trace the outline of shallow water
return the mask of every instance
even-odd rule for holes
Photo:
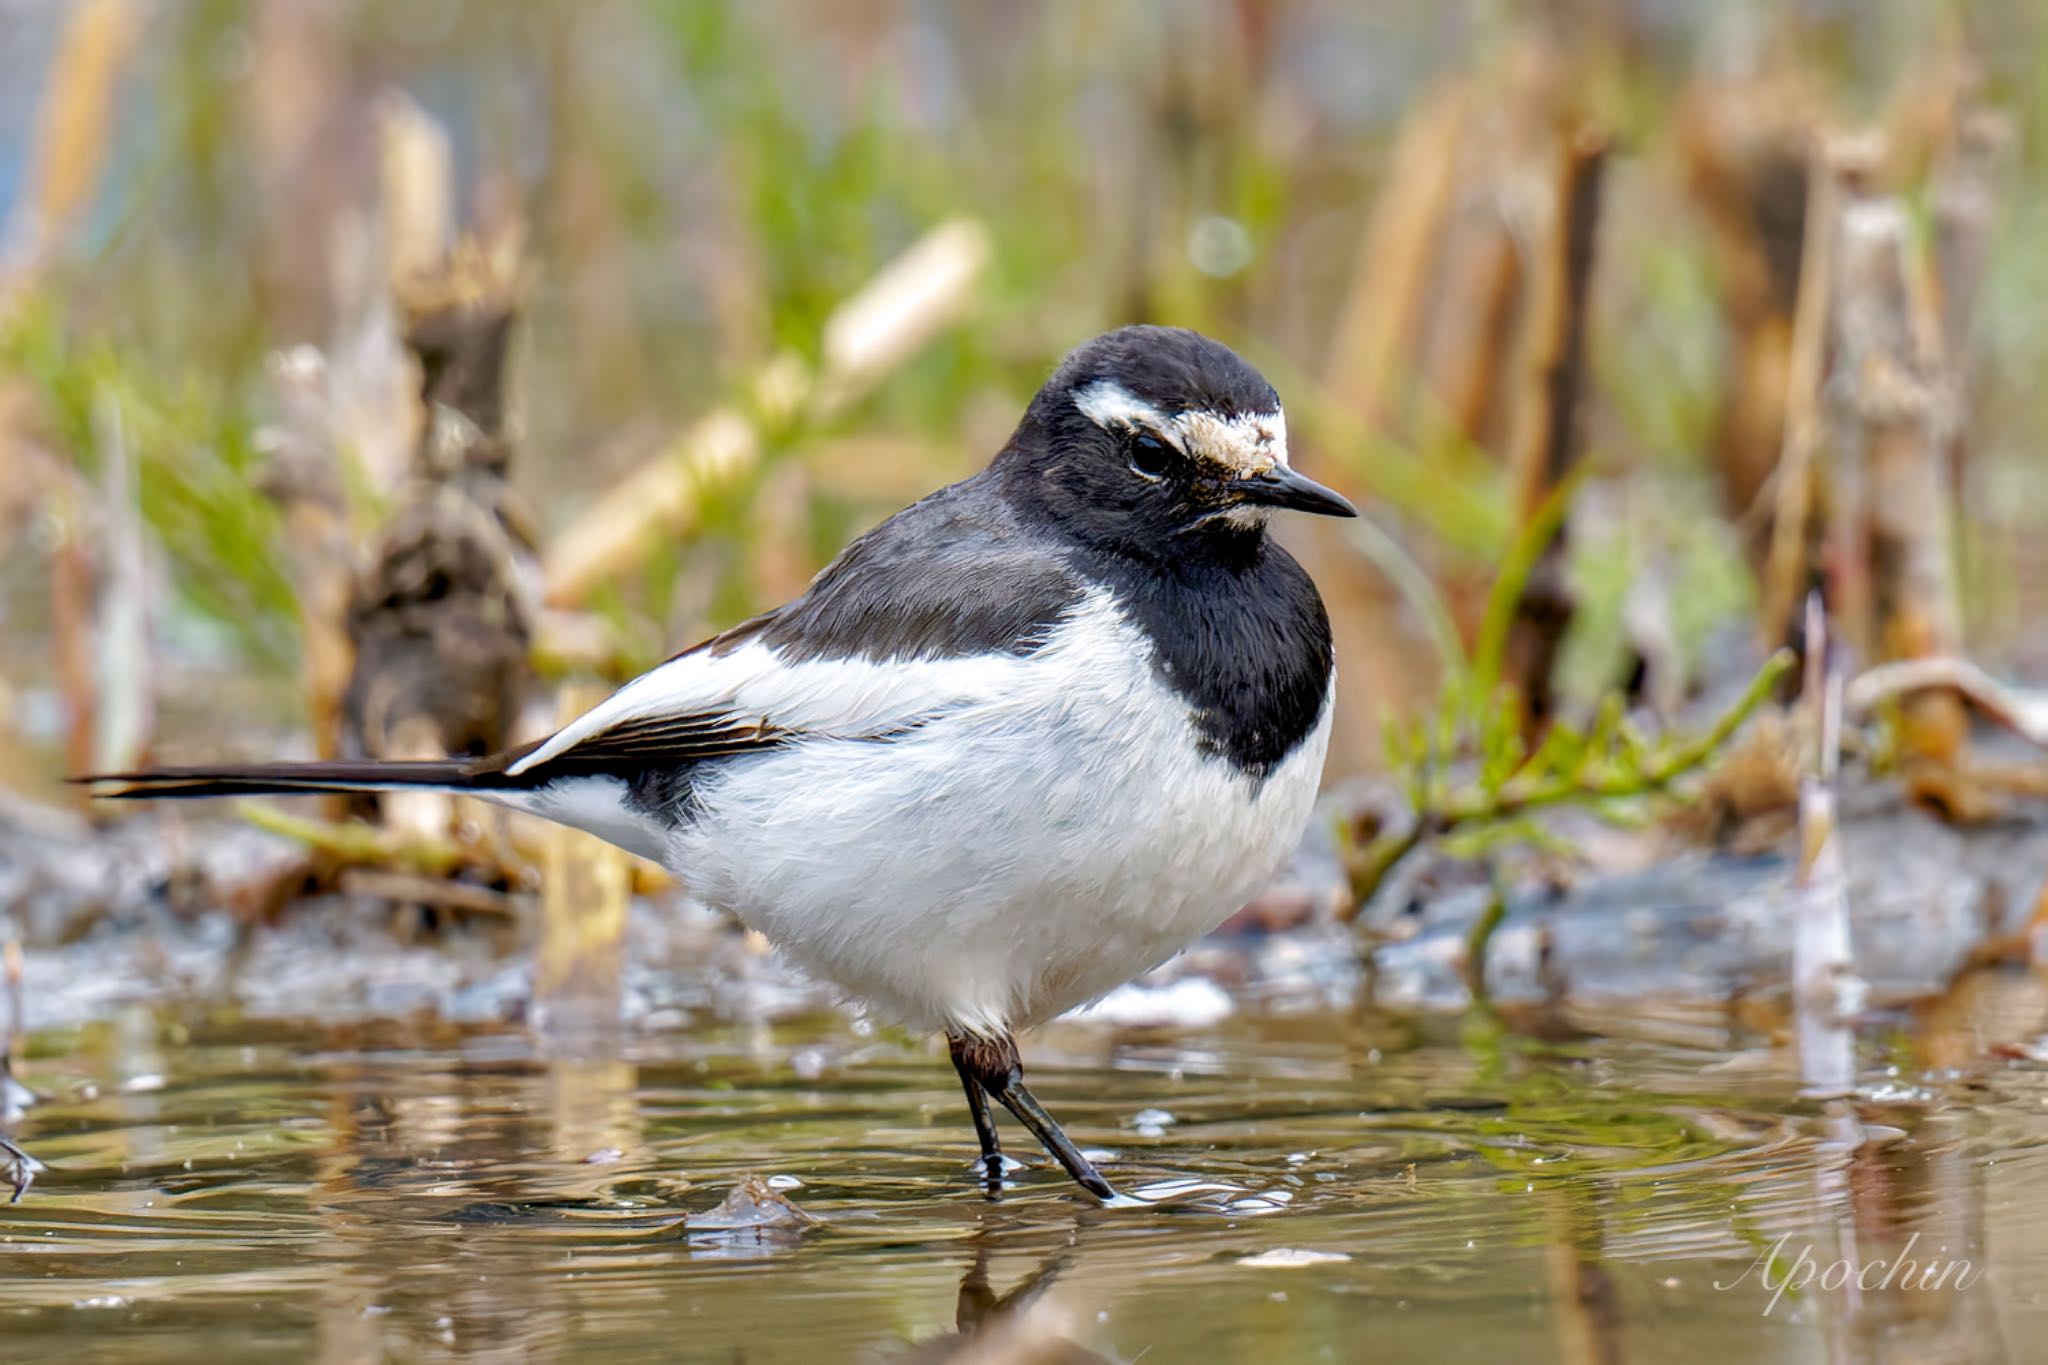
[[[523,1031],[428,1022],[309,1025],[135,1009],[106,1024],[34,1035],[17,1071],[43,1098],[11,1131],[48,1169],[0,1222],[0,1354],[39,1358],[74,1349],[95,1360],[613,1357],[759,1361],[1000,1359],[1233,1360],[1398,1358],[1747,1360],[2028,1358],[2047,1329],[2048,1070],[2019,1059],[1935,1082],[1873,1070],[1856,1132],[1842,1107],[1800,1097],[1783,1055],[1695,1028],[1662,1031],[1703,1045],[1617,1039],[1538,1044],[1477,1019],[1421,1027],[1369,1015],[1240,1016],[1205,1034],[1143,1038],[1067,1024],[1026,1047],[1037,1091],[1086,1146],[1115,1152],[1105,1171],[1149,1207],[1101,1210],[1038,1159],[993,1201],[969,1183],[970,1133],[943,1054],[829,1015],[784,1024],[633,1036],[614,1060],[547,1059]],[[1942,1286],[1774,1293],[1768,1285],[1850,1260],[1872,1286],[1912,1238],[1917,1261],[1952,1263]],[[692,1225],[749,1173],[769,1178],[816,1224],[765,1228]]]

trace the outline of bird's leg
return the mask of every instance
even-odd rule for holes
[[[960,1035],[950,1035],[948,1039],[951,1057],[962,1084],[980,1147],[984,1178],[991,1193],[1001,1189],[1003,1170],[1003,1159],[998,1135],[989,1103],[989,1093],[967,1059],[969,1049],[975,1046],[974,1041]]]
[[[1104,1201],[1117,1199],[1117,1193],[1078,1149],[1025,1086],[1022,1067],[1014,1040],[1006,1034],[997,1039],[969,1038],[955,1042],[954,1057],[964,1076],[971,1074],[988,1093],[1010,1111],[1082,1187]]]

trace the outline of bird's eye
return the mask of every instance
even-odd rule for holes
[[[1155,435],[1142,431],[1134,434],[1128,443],[1127,456],[1131,469],[1142,477],[1151,480],[1163,478],[1169,468],[1170,452],[1165,443]]]

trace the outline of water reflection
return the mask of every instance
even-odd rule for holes
[[[2048,1193],[2048,1071],[2023,1056],[1927,1075],[1909,1060],[1844,1103],[1809,1099],[1785,1056],[1734,1034],[1705,1049],[1612,1038],[1541,1043],[1483,1021],[1443,1027],[1321,1016],[1242,1021],[1200,1038],[1129,1037],[1067,1029],[1041,1039],[1033,1075],[1127,1187],[1161,1196],[1143,1209],[1096,1209],[1042,1164],[990,1201],[966,1177],[973,1151],[942,1061],[910,1041],[860,1036],[833,1019],[632,1039],[612,1056],[539,1056],[523,1034],[414,1023],[331,1027],[149,1018],[27,1041],[21,1071],[44,1097],[14,1132],[50,1169],[1,1226],[0,1314],[11,1345],[150,1357],[175,1333],[181,1354],[515,1360],[593,1352],[689,1359],[1178,1359],[1457,1352],[1478,1360],[1541,1353],[1564,1359],[1945,1359],[2008,1355],[2048,1326],[2032,1288],[2048,1264],[2048,1230],[2030,1213]],[[704,1216],[751,1174],[758,1193],[714,1227]],[[1926,1281],[1931,1259],[1969,1269]],[[763,1226],[785,1198],[800,1215]]]
[[[1047,1238],[1041,1231],[1008,1229],[992,1218],[982,1221],[968,1238],[971,1253],[958,1287],[953,1328],[877,1354],[879,1359],[923,1365],[970,1361],[1097,1362],[1108,1358],[1074,1341],[1068,1333],[1090,1317],[1081,1298],[1071,1291],[1060,1298],[1050,1294],[1062,1272],[1070,1266],[1080,1232],[1079,1219],[1050,1252],[1040,1252]],[[1037,1263],[1001,1293],[993,1286],[991,1268],[999,1248],[1013,1253],[1038,1254]]]

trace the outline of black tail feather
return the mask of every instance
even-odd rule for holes
[[[81,776],[70,780],[99,788],[93,795],[111,799],[170,799],[254,795],[281,795],[421,788],[489,790],[521,786],[490,761],[453,759],[409,761],[327,761],[282,763],[247,766],[211,765],[172,767],[144,771]]]

